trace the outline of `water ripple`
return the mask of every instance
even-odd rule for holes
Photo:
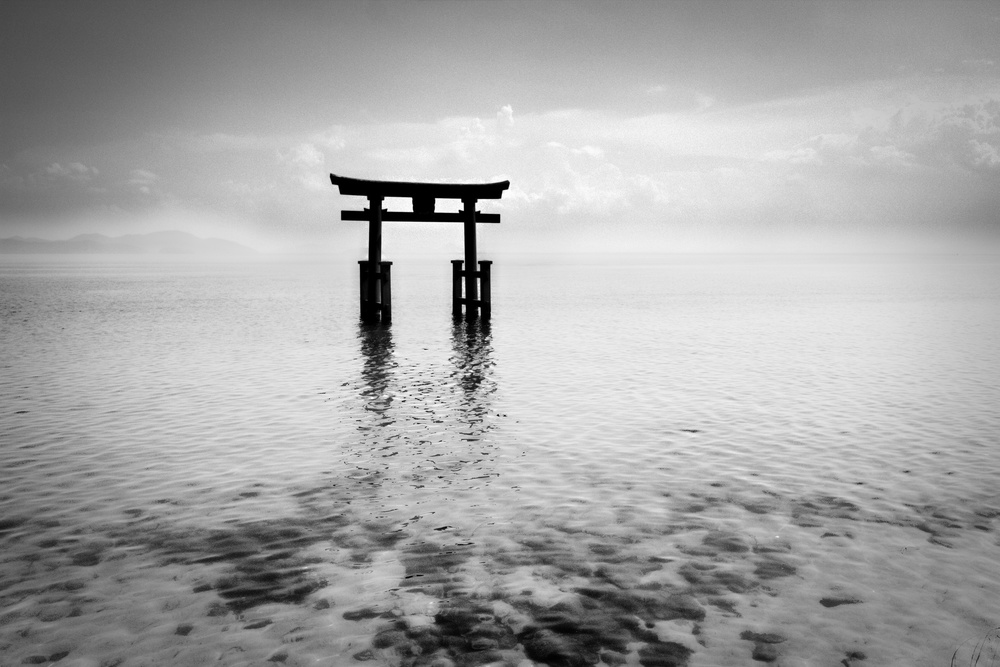
[[[1000,502],[995,488],[1000,364],[993,334],[1000,326],[997,268],[990,264],[674,262],[642,266],[496,266],[493,325],[451,321],[448,265],[399,271],[399,304],[392,327],[356,325],[354,273],[324,265],[0,264],[0,544],[0,644],[16,663],[67,654],[83,664],[135,660],[156,664],[382,660],[390,665],[441,659],[544,663],[734,664],[754,655],[838,663],[864,653],[872,664],[940,665],[996,627],[994,570]],[[558,307],[536,297],[537,284],[565,284]]]

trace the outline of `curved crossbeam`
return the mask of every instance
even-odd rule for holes
[[[394,197],[424,199],[500,199],[510,183],[506,181],[491,183],[458,184],[448,183],[428,183],[368,180],[343,177],[330,173],[331,183],[339,187],[340,195],[357,195],[369,197]]]

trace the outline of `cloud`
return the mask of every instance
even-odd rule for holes
[[[155,188],[156,183],[160,180],[158,175],[150,171],[143,169],[133,169],[130,173],[127,184],[138,190],[142,195],[151,195],[156,193]]]
[[[311,137],[312,143],[317,144],[328,150],[335,151],[341,151],[347,146],[346,131],[343,126],[338,125],[326,129],[317,133]]]
[[[292,146],[276,151],[278,163],[284,167],[286,176],[291,182],[304,189],[315,192],[326,192],[329,188],[329,183],[324,167],[326,160],[325,154],[314,144],[310,142],[302,142]]]
[[[620,168],[608,162],[601,162],[590,168],[581,168],[576,165],[564,164],[562,170],[549,175],[543,191],[543,198],[556,201],[556,211],[561,214],[582,213],[589,215],[607,215],[619,212],[625,207],[628,193],[626,179]]]
[[[713,106],[716,101],[714,97],[698,90],[682,86],[657,84],[649,86],[644,92],[647,98],[658,107],[664,107],[679,111],[692,111],[696,113],[704,111]]]
[[[506,105],[499,110],[494,118],[484,120],[478,117],[448,117],[427,124],[401,123],[381,126],[358,137],[356,144],[364,149],[360,157],[374,177],[392,180],[426,180],[462,178],[462,174],[475,173],[472,179],[483,178],[479,167],[484,164],[494,165],[509,159],[512,150],[521,144],[522,139],[510,105]],[[497,172],[491,165],[490,172]]]
[[[797,145],[789,149],[777,149],[766,152],[761,156],[761,160],[767,162],[786,162],[793,165],[817,165],[822,164],[822,160],[815,147],[808,144],[814,140],[812,137],[809,142],[805,142]]]
[[[0,172],[0,188],[10,194],[18,193],[22,196],[33,197],[52,197],[71,196],[75,193],[99,192],[103,189],[99,182],[100,172],[96,167],[86,165],[80,162],[53,162],[45,166],[31,170],[23,168],[17,169],[5,164]]]
[[[706,110],[714,105],[716,101],[714,97],[701,93],[696,93],[695,97],[697,105],[696,111],[702,111]]]
[[[519,147],[516,152],[520,167],[508,193],[496,205],[504,211],[537,212],[541,217],[551,219],[551,215],[566,216],[579,216],[608,215],[627,206],[629,185],[626,176],[619,167],[606,159],[602,150],[588,144],[575,149],[555,140]]]
[[[130,172],[129,183],[135,185],[149,185],[159,180],[159,176],[152,172],[144,169],[135,169]]]
[[[998,155],[1000,148],[1000,99],[989,99],[946,109],[933,118],[912,121],[913,129],[904,124],[898,133],[905,137],[912,136],[915,152],[927,161],[963,167],[971,170],[995,172],[1000,166]]]
[[[932,107],[900,108],[884,123],[866,126],[852,134],[843,133],[815,135],[789,149],[776,149],[762,154],[763,161],[790,163],[794,165],[849,166],[865,168],[928,168],[938,170],[958,169],[983,174],[1000,174],[1000,99],[988,98],[971,103]]]
[[[741,205],[755,205],[767,198],[778,186],[780,178],[731,166],[648,170],[641,164],[623,164],[610,158],[606,150],[589,144],[575,148],[551,139],[534,148],[526,147],[519,150],[523,169],[512,182],[511,191],[500,204],[504,210],[520,212],[529,217],[542,213],[571,218],[603,218],[612,225],[639,223],[648,223],[679,215],[712,218],[712,211],[734,210]]]
[[[343,156],[345,167],[337,173],[393,180],[511,180],[511,187],[500,201],[488,203],[487,209],[505,211],[509,219],[541,221],[541,227],[584,219],[624,224],[622,216],[627,214],[629,224],[644,224],[681,213],[710,219],[712,211],[737,210],[741,201],[756,205],[784,185],[784,177],[750,178],[740,166],[746,160],[725,154],[746,151],[733,140],[751,133],[743,125],[727,126],[727,120],[693,112],[629,118],[579,109],[564,109],[520,116],[515,124],[504,122],[514,116],[502,109],[495,121],[471,117],[450,117],[433,123],[385,125],[350,143]]]
[[[989,73],[995,68],[997,63],[992,59],[967,59],[962,61],[962,66],[969,70],[978,73]]]
[[[445,182],[511,180],[502,200],[482,203],[483,212],[503,212],[505,225],[489,234],[514,239],[520,234],[577,234],[581,229],[606,230],[620,240],[705,231],[763,239],[793,229],[803,238],[820,226],[932,225],[963,201],[979,202],[968,218],[985,216],[985,202],[997,202],[986,187],[1000,171],[1000,94],[928,99],[901,89],[881,99],[882,86],[872,86],[841,97],[829,92],[738,107],[716,102],[709,96],[664,87],[662,97],[643,102],[653,113],[623,113],[575,108],[515,113],[511,104],[486,109],[481,116],[449,116],[426,122],[336,124],[289,134],[195,134],[149,135],[131,145],[112,144],[97,151],[68,153],[38,151],[27,160],[12,157],[0,170],[0,214],[16,206],[37,211],[37,220],[53,208],[116,206],[129,216],[168,208],[200,210],[268,234],[277,231],[307,235],[352,234],[355,226],[336,224],[339,210],[357,205],[330,185],[328,172],[364,178]],[[642,234],[627,233],[644,225]]]
[[[497,114],[497,126],[500,131],[504,131],[513,127],[514,123],[514,115],[512,106],[508,104],[503,106]]]
[[[1000,153],[996,144],[987,143],[974,139],[969,139],[969,147],[971,151],[971,157],[975,165],[981,167],[991,170],[1000,167]]]
[[[876,145],[866,142],[862,136],[842,133],[816,135],[790,149],[779,149],[767,152],[762,156],[762,160],[772,162],[786,162],[793,165],[830,166],[840,165],[909,167],[915,165],[915,157],[897,146],[889,145]]]
[[[435,163],[440,160],[445,151],[441,146],[426,146],[400,147],[380,147],[365,151],[363,157],[366,162],[370,161],[393,164],[396,168],[386,173],[392,174],[402,169],[409,171],[418,170],[431,167]]]
[[[60,181],[69,181],[79,183],[90,182],[99,172],[96,168],[87,166],[79,162],[73,162],[65,165],[58,163],[52,163],[43,170],[44,177],[53,182]]]
[[[252,135],[239,135],[220,132],[208,134],[182,134],[163,137],[169,142],[178,144],[180,148],[196,153],[228,153],[236,151],[244,151],[263,150],[275,147],[276,144],[281,142],[280,138]]]
[[[572,153],[575,155],[581,155],[597,159],[603,158],[604,152],[601,148],[590,145],[585,145],[577,149],[572,149]]]
[[[279,160],[294,165],[298,165],[307,168],[312,168],[319,167],[325,163],[325,155],[314,144],[307,142],[303,142],[283,151],[278,152]]]
[[[0,172],[0,223],[9,218],[25,218],[42,219],[75,211],[108,210],[108,203],[116,189],[120,189],[125,185],[109,177],[96,167],[77,160],[58,160],[40,164],[22,162],[13,166],[4,164]]]
[[[631,186],[637,197],[648,199],[654,206],[665,206],[672,203],[674,196],[671,187],[663,180],[653,175],[637,174],[632,176],[628,179]]]

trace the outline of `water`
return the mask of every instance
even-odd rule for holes
[[[409,260],[394,264],[394,323],[387,329],[357,323],[356,267],[347,262],[235,262],[7,257],[0,269],[0,664],[104,665],[382,664],[391,665],[736,665],[768,660],[780,665],[950,665],[996,658],[1000,622],[998,442],[1000,431],[1000,264],[990,259],[671,257],[498,261],[494,266],[494,320],[486,327],[451,321],[449,262]]]

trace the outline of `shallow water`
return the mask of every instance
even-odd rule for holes
[[[637,665],[929,665],[972,664],[1000,649],[998,438],[1000,431],[1000,263],[986,259],[666,257],[640,259],[498,260],[494,267],[494,319],[488,327],[451,321],[449,262],[397,261],[394,267],[394,323],[388,328],[358,325],[355,267],[343,262],[182,262],[9,257],[0,266],[0,664],[109,665],[376,664]]]

